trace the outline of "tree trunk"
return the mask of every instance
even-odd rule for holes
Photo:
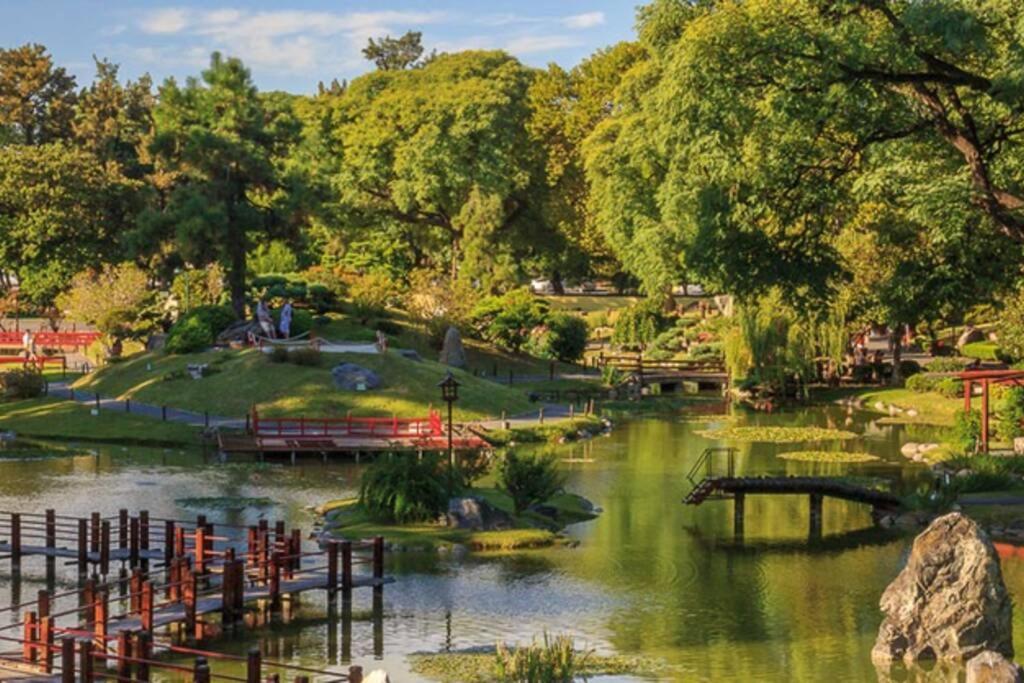
[[[903,329],[903,325],[901,324],[896,326],[895,335],[892,340],[893,358],[893,369],[890,380],[891,386],[897,386],[902,385],[901,360]]]
[[[246,302],[245,291],[246,269],[246,247],[245,232],[241,229],[235,216],[235,208],[236,202],[243,190],[237,182],[230,186],[230,195],[228,200],[227,213],[226,249],[229,259],[227,277],[232,307],[238,319],[244,319]]]

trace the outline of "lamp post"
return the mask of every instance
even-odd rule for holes
[[[460,385],[449,370],[444,379],[437,385],[441,390],[442,396],[442,400],[447,403],[448,413],[448,428],[447,432],[448,442],[448,497],[451,498],[453,493],[454,460],[453,439],[453,404],[458,398],[458,388]]]

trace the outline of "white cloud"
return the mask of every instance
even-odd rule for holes
[[[147,13],[140,22],[140,27],[145,33],[156,34],[176,34],[184,30],[189,23],[189,14],[187,10],[176,8],[164,8]]]
[[[560,49],[582,46],[583,41],[573,36],[561,35],[546,35],[544,36],[523,36],[509,40],[504,46],[507,51],[514,54],[527,54],[541,52],[547,52]]]
[[[564,17],[561,21],[566,27],[576,29],[586,29],[595,27],[605,23],[605,17],[604,12],[596,11],[594,12],[583,13]]]

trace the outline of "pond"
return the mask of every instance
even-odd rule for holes
[[[687,473],[706,447],[720,444],[696,432],[723,425],[804,425],[851,430],[859,437],[839,444],[737,444],[737,472],[843,475],[885,480],[898,491],[909,491],[928,479],[925,470],[899,455],[900,442],[924,438],[839,408],[815,408],[769,415],[737,415],[726,421],[698,421],[679,415],[622,420],[611,435],[558,450],[568,460],[569,489],[587,496],[605,510],[598,520],[569,528],[579,547],[496,555],[389,554],[386,571],[397,578],[376,606],[369,591],[355,591],[351,617],[333,625],[324,620],[327,598],[308,593],[288,619],[209,642],[210,649],[243,653],[259,641],[272,656],[319,667],[329,662],[343,671],[349,662],[388,670],[396,682],[422,680],[408,670],[407,654],[492,646],[498,640],[526,642],[544,632],[573,634],[577,641],[601,652],[650,657],[667,665],[665,680],[875,681],[869,654],[881,619],[877,600],[904,563],[911,537],[873,530],[868,507],[826,499],[821,538],[808,539],[809,516],[807,496],[747,497],[744,538],[733,537],[731,502],[710,501],[699,507],[683,506]],[[314,520],[310,507],[329,499],[355,494],[360,468],[354,464],[311,461],[296,466],[229,461],[198,452],[111,446],[31,444],[0,451],[0,510],[42,511],[50,506],[67,515],[146,509],[155,517],[190,518],[201,512],[217,523],[248,524],[263,516],[310,529]],[[25,561],[21,581],[12,582],[6,561],[0,562],[0,608],[26,600],[45,584],[42,560]],[[778,453],[814,448],[869,452],[880,460],[855,464],[813,463],[780,459]],[[1004,573],[1015,600],[1024,594],[1024,565],[1004,559]],[[263,499],[244,509],[188,499],[221,497]],[[1024,619],[1018,610],[1014,626],[1020,643]],[[60,583],[74,586],[70,573]]]

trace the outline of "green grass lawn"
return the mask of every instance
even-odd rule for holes
[[[129,398],[140,402],[208,412],[214,415],[242,417],[255,403],[263,415],[343,416],[350,411],[357,416],[424,416],[430,406],[440,407],[440,391],[436,386],[449,368],[432,361],[417,362],[405,358],[392,351],[385,355],[369,354],[323,354],[320,367],[301,366],[290,363],[272,363],[266,354],[251,349],[242,351],[210,351],[198,354],[176,356],[155,352],[142,353],[106,367],[78,380],[75,389],[95,391],[106,397]],[[457,369],[454,374],[461,383],[454,416],[459,420],[473,420],[498,415],[503,409],[514,415],[529,410],[530,404],[524,392],[475,377]],[[383,384],[379,389],[363,392],[338,390],[334,387],[330,369],[342,361],[354,363],[378,373]],[[219,371],[199,381],[186,377],[167,380],[165,376],[194,363],[210,363]]]
[[[159,445],[197,445],[201,434],[199,429],[180,424],[160,421],[139,416],[103,410],[95,417],[88,406],[64,400],[43,398],[39,399],[0,402],[0,430],[12,430],[20,435],[35,437]]]
[[[881,402],[887,405],[891,404],[904,409],[914,409],[919,413],[915,418],[903,415],[894,417],[893,421],[904,423],[929,424],[944,426],[952,426],[956,412],[963,411],[963,398],[950,398],[934,392],[916,392],[903,388],[867,387],[822,390],[815,393],[816,400],[833,401],[840,398],[856,396],[863,399],[865,409],[875,410],[875,403]]]

